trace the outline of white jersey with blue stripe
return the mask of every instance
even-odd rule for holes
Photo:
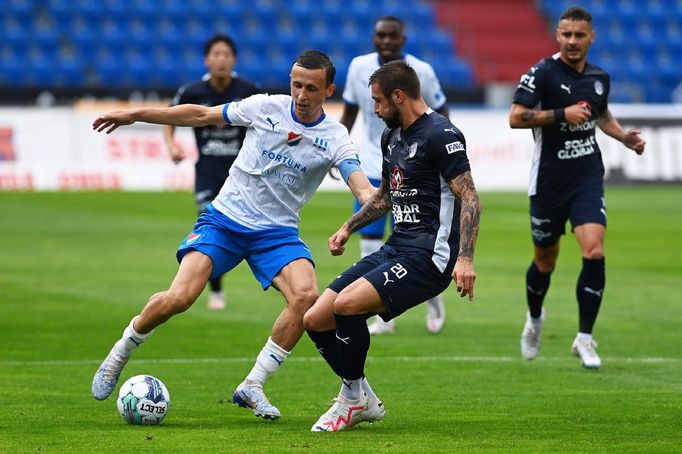
[[[362,170],[370,178],[380,180],[382,172],[382,156],[380,143],[382,134],[386,126],[383,120],[374,113],[374,104],[368,84],[370,76],[380,67],[379,54],[375,52],[355,57],[350,63],[342,100],[346,103],[358,106],[362,116],[364,128],[364,133],[358,147]],[[409,54],[405,54],[404,59],[415,71],[420,80],[422,96],[429,107],[436,111],[440,109],[446,104],[446,99],[434,70],[431,65]]]
[[[258,94],[237,102],[226,104],[223,110],[223,117],[228,124],[248,127],[242,147],[219,194],[213,202],[215,208],[235,221],[247,227],[255,229],[282,226],[297,227],[300,221],[299,212],[320,185],[329,170],[346,159],[357,158],[357,153],[344,126],[323,114],[318,120],[312,123],[303,123],[296,117],[291,97],[287,95],[272,95]]]

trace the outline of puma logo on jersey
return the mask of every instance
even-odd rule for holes
[[[273,121],[270,117],[266,117],[266,121],[271,125],[273,132],[274,130],[276,125],[280,123],[278,122],[273,122]]]
[[[562,89],[566,91],[567,91],[568,94],[571,94],[571,90],[570,85],[561,84],[560,87]]]
[[[454,128],[446,128],[445,127],[444,132],[450,132],[454,134],[456,134],[456,132]]]

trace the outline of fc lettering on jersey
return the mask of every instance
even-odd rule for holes
[[[451,154],[460,151],[464,151],[464,145],[459,141],[455,141],[457,142],[453,142],[446,145],[446,150],[448,154]]]
[[[531,93],[535,93],[536,85],[534,84],[535,80],[535,76],[527,75],[529,74],[525,74],[521,76],[520,82],[517,86],[517,88],[520,88],[525,90]]]

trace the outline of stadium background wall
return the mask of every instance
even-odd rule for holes
[[[81,103],[74,107],[52,108],[0,108],[0,190],[120,190],[149,191],[188,190],[193,187],[193,162],[197,152],[190,128],[180,128],[176,137],[193,156],[178,165],[173,165],[164,146],[161,126],[139,124],[119,129],[109,136],[92,132],[91,123],[98,114],[121,106]],[[608,181],[615,183],[682,183],[682,107],[671,105],[628,105],[611,105],[612,110],[624,125],[640,127],[648,143],[646,152],[641,158],[599,132],[598,141],[603,152]],[[507,109],[463,109],[451,108],[452,121],[465,133],[470,161],[479,190],[526,190],[531,158],[534,145],[529,131],[509,129]],[[328,178],[323,184],[322,189],[332,190],[345,188],[343,183]],[[327,114],[335,118],[340,118],[341,104],[331,104],[326,107]],[[354,138],[362,126],[361,118],[353,132]]]

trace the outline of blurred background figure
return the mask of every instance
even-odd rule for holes
[[[206,106],[212,106],[239,101],[258,92],[257,86],[238,76],[234,70],[237,53],[236,47],[232,39],[225,35],[216,35],[204,44],[204,62],[209,72],[200,80],[184,85],[180,88],[171,102],[171,106],[182,104],[198,104]],[[201,214],[218,194],[243,143],[246,132],[246,128],[224,124],[220,126],[212,125],[193,128],[198,152],[198,158],[195,165],[195,179],[194,190],[197,212]],[[209,280],[210,291],[208,301],[208,308],[214,310],[225,309],[226,295],[222,289],[221,276]],[[164,138],[172,160],[176,163],[181,162],[186,156],[185,150],[174,139],[176,126],[164,126]]]

